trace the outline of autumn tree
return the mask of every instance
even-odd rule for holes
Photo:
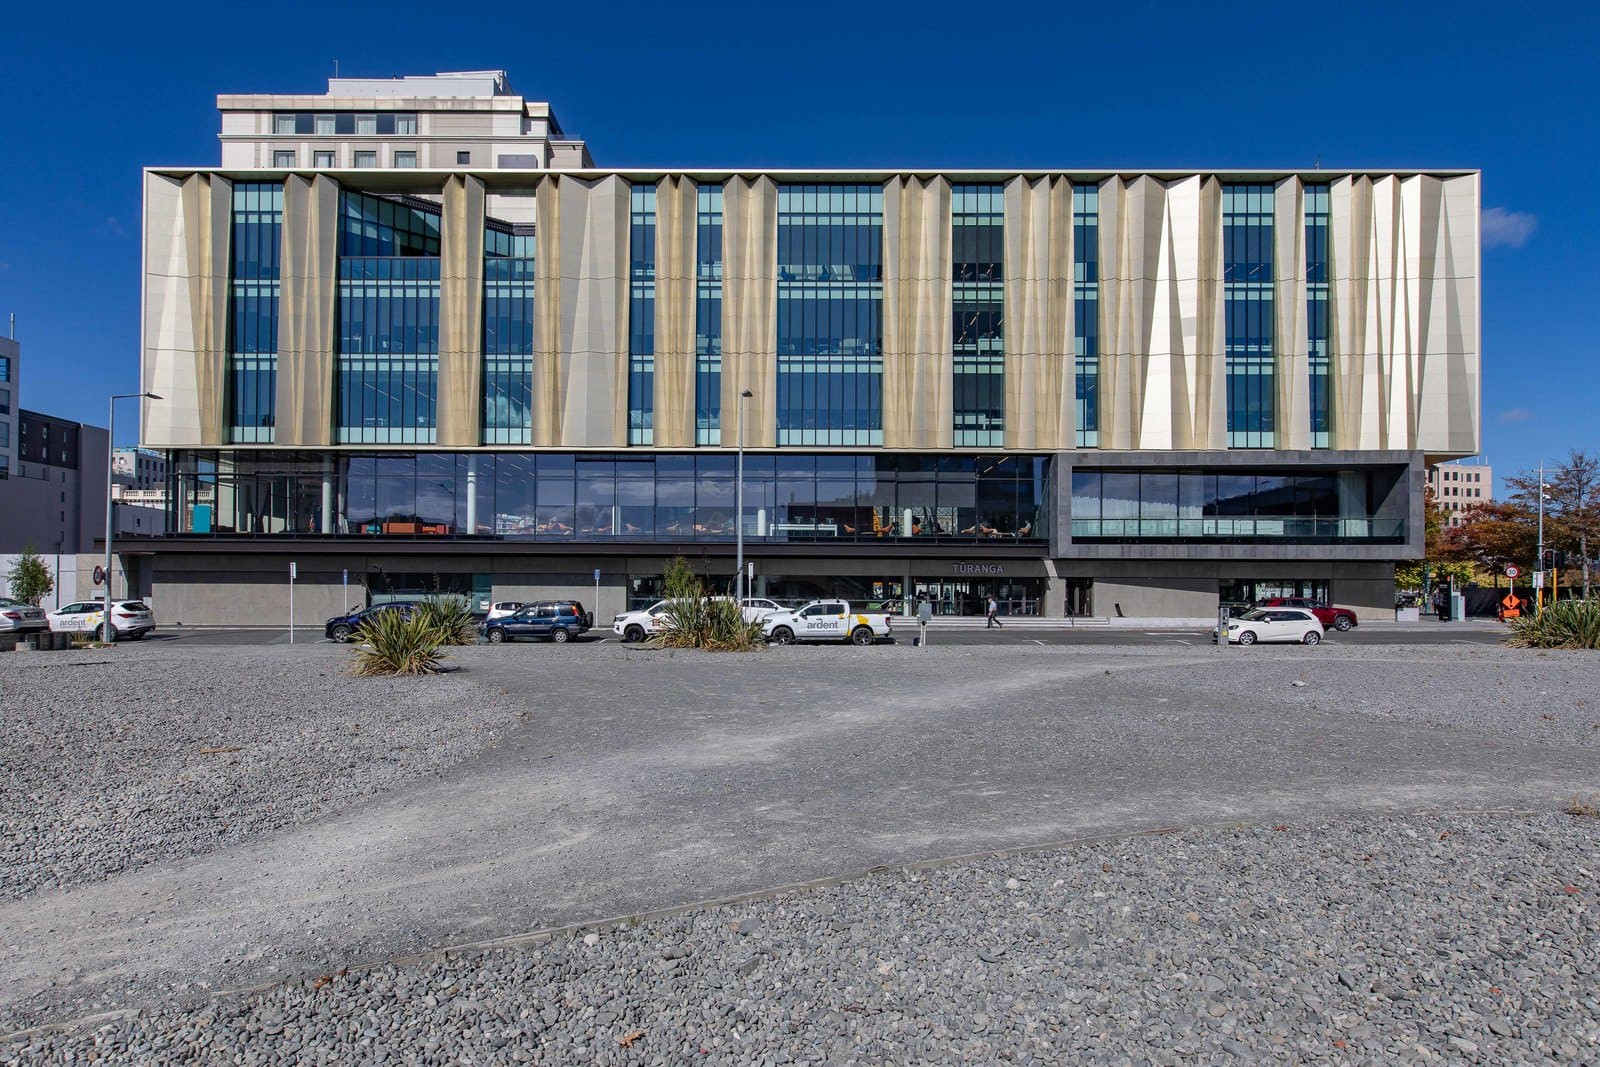
[[[1546,547],[1561,550],[1581,568],[1585,597],[1591,593],[1590,544],[1600,546],[1600,458],[1575,449],[1570,451],[1566,460],[1544,470],[1544,540]],[[1539,472],[1534,469],[1506,479],[1512,491],[1508,501],[1531,519],[1536,544],[1539,497]]]

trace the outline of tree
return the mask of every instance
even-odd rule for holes
[[[17,600],[35,606],[54,589],[54,581],[43,559],[34,550],[31,546],[27,546],[10,571],[9,582],[12,597]]]
[[[1520,505],[1515,503],[1486,501],[1471,506],[1460,514],[1461,524],[1444,532],[1445,552],[1453,558],[1469,560],[1481,570],[1497,574],[1509,563],[1514,563],[1526,570],[1535,569],[1537,550],[1536,520]]]
[[[1578,560],[1582,571],[1585,597],[1592,591],[1588,544],[1600,545],[1600,460],[1574,448],[1564,462],[1544,470],[1545,546],[1565,551],[1570,558]],[[1509,500],[1531,516],[1537,540],[1537,515],[1539,503],[1539,472],[1535,469],[1506,480],[1513,491]]]
[[[1453,581],[1461,585],[1472,579],[1472,564],[1457,552],[1448,537],[1449,530],[1444,509],[1438,504],[1433,488],[1427,487],[1424,498],[1424,559],[1401,564],[1396,567],[1395,578],[1397,588],[1424,590],[1425,579],[1436,581]]]

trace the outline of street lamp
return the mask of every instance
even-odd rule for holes
[[[112,615],[113,551],[112,544],[114,524],[113,474],[114,470],[115,438],[114,434],[115,402],[120,399],[139,397],[158,400],[163,398],[152,392],[130,394],[113,394],[108,405],[108,440],[106,490],[106,515],[104,571],[105,591],[102,626],[104,640],[114,644],[116,636]]]
[[[740,393],[737,420],[736,520],[736,605],[742,619],[743,615],[745,593],[744,543],[743,524],[744,446],[745,401],[754,395],[748,388]]]

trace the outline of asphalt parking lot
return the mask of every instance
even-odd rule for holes
[[[1210,644],[1210,630],[1200,628],[1073,626],[1042,626],[1036,622],[986,630],[979,619],[956,626],[936,623],[931,627],[930,646],[950,644],[965,647],[999,645],[1034,646],[1135,647]],[[1345,633],[1328,630],[1323,641],[1330,646],[1421,645],[1497,645],[1503,642],[1506,628],[1497,623],[1475,620],[1463,623],[1367,624]],[[226,646],[269,646],[290,644],[287,628],[237,627],[166,627],[145,640],[152,642]],[[918,627],[896,620],[893,645],[911,647]],[[296,628],[295,643],[327,643],[320,627]],[[609,629],[595,629],[577,639],[581,643],[619,642]],[[541,645],[545,642],[521,642],[517,645]]]

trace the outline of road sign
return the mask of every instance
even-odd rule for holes
[[[1520,568],[1513,564],[1508,564],[1505,568],[1505,574],[1510,578],[1515,578],[1521,575]]]
[[[1532,573],[1531,582],[1535,587],[1542,587],[1544,583],[1544,571],[1536,571]]]
[[[103,566],[97,565],[93,571],[93,584],[98,586],[105,583],[105,570]]]
[[[600,580],[601,572],[599,568],[595,568],[593,574],[594,579],[597,583]]]
[[[297,578],[297,563],[291,560],[289,567],[289,575],[292,580]]]

